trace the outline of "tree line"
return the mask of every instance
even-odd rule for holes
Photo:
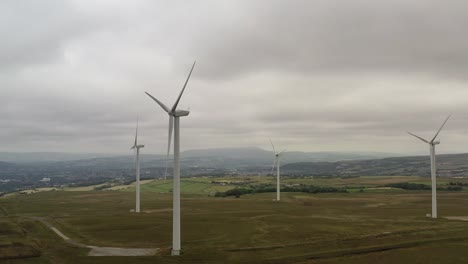
[[[251,186],[248,188],[236,188],[223,192],[216,192],[214,197],[225,197],[232,196],[239,197],[244,194],[265,193],[276,192],[276,187],[273,185],[262,185],[260,186]],[[291,192],[316,193],[346,193],[347,191],[346,189],[331,187],[325,187],[310,185],[301,185],[297,186],[282,186],[280,189],[281,192]]]

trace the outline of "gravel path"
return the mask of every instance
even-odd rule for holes
[[[455,220],[468,221],[468,216],[449,216],[444,218],[451,220]]]
[[[107,247],[101,247],[82,244],[75,241],[71,239],[65,235],[63,233],[48,222],[42,217],[30,217],[33,219],[39,221],[45,225],[53,231],[64,240],[68,243],[76,246],[83,247],[91,249],[87,256],[151,256],[156,254],[160,250],[157,248],[129,248]]]

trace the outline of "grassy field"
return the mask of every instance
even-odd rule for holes
[[[274,193],[244,195],[239,198],[212,198],[213,193],[234,188],[228,185],[212,184],[210,178],[191,178],[182,180],[182,239],[183,255],[179,257],[170,257],[172,213],[171,181],[153,181],[142,186],[142,214],[129,213],[134,205],[134,193],[132,188],[109,191],[51,191],[0,198],[0,257],[2,263],[268,263],[468,263],[468,221],[446,220],[444,216],[468,216],[468,193],[440,191],[438,197],[440,218],[436,220],[426,218],[425,214],[430,212],[430,191],[411,191],[375,188],[389,183],[402,182],[428,183],[428,179],[415,177],[361,177],[348,179],[284,179],[283,184],[299,183],[360,189],[364,187],[364,192],[310,194],[302,193],[283,193],[281,202],[273,201]],[[68,236],[80,243],[101,246],[130,247],[159,247],[162,251],[155,257],[86,257],[87,250],[66,243],[42,224],[30,218],[34,216],[42,216]],[[249,177],[246,181],[273,182],[273,177]],[[245,177],[216,179],[216,181],[243,181]],[[28,249],[31,254],[27,256],[17,256]],[[19,258],[1,259],[2,256],[14,256]],[[439,183],[443,185],[450,181],[441,179]],[[1,252],[2,248],[9,251],[11,255]]]
[[[233,186],[226,186],[214,184],[209,183],[214,179],[204,178],[189,178],[181,181],[181,188],[185,194],[209,195],[213,195],[218,191],[225,191],[234,188]],[[172,188],[172,179],[165,180],[167,181],[161,180],[153,181],[141,186],[141,191],[149,193],[166,193],[171,192]],[[128,192],[134,192],[134,188],[129,188],[122,190]]]

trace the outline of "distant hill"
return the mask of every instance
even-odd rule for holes
[[[377,159],[330,162],[304,162],[284,164],[281,168],[284,173],[292,174],[324,176],[377,176],[382,175],[389,176],[393,175],[408,176],[430,176],[430,163],[429,156],[412,156],[408,157],[397,157]],[[436,163],[437,161],[438,176],[463,176],[468,175],[468,153],[462,154],[451,154],[437,155]]]
[[[329,152],[294,152],[286,152],[281,161],[283,173],[293,175],[350,176],[407,175],[430,176],[429,156],[388,157],[389,154],[377,153],[351,153]],[[134,159],[133,155],[111,156],[100,156],[101,154],[34,153],[0,153],[1,158],[8,154],[9,159],[0,162],[0,172],[6,172],[12,169],[29,173],[44,173],[53,172],[57,174],[61,172],[72,174],[107,171],[107,175],[112,175],[111,171],[119,170],[132,171],[134,166]],[[273,155],[272,151],[254,147],[246,148],[227,148],[188,150],[181,153],[181,163],[184,175],[192,175],[207,172],[211,170],[216,172],[229,171],[244,174],[264,174],[269,173],[273,160]],[[468,175],[468,154],[437,155],[438,175],[445,176],[453,176]],[[142,154],[141,159],[141,168],[165,168],[166,160],[166,155],[156,155]],[[167,164],[172,168],[172,161]]]
[[[0,192],[7,192],[24,188],[33,188],[62,185],[83,186],[93,185],[112,181],[121,182],[131,182],[134,178],[134,159],[133,155],[106,157],[98,157],[74,160],[66,160],[52,161],[53,155],[41,159],[29,154],[25,156],[34,162],[22,162],[16,163],[0,161]],[[282,175],[313,176],[335,176],[339,177],[360,176],[430,176],[429,156],[392,157],[388,158],[369,158],[379,154],[332,153],[322,152],[315,153],[301,152],[287,152],[282,160]],[[257,148],[242,148],[238,149],[219,149],[193,150],[182,152],[181,176],[185,177],[194,176],[258,175],[270,174],[273,161],[273,152]],[[465,154],[437,155],[438,176],[468,176],[468,153]],[[160,178],[164,176],[166,159],[164,155],[141,155],[142,173],[142,178]],[[42,178],[50,178],[51,182],[42,182]],[[73,155],[58,159],[71,158]],[[171,167],[168,176],[172,175]],[[172,167],[171,161],[168,166]]]
[[[85,159],[93,158],[97,157],[101,157],[112,156],[108,154],[83,153],[46,152],[0,152],[0,161],[15,163],[29,163],[46,162],[67,161]]]
[[[6,170],[8,169],[16,167],[14,166],[16,165],[11,163],[0,161],[0,170]]]
[[[254,147],[248,147],[246,148],[230,148],[189,150],[182,153],[182,164],[188,166],[206,166],[213,167],[236,168],[252,166],[269,166],[273,164],[274,155],[272,151]],[[391,156],[391,154],[379,153],[361,153],[321,152],[309,152],[287,151],[282,157],[282,163],[284,164],[293,162],[328,161],[351,160],[369,159],[387,157]]]
[[[223,168],[233,169],[237,168],[255,166],[270,166],[273,162],[273,152],[255,147],[247,147],[245,148],[229,148],[189,150],[181,152],[181,162],[183,167],[200,167]],[[115,168],[128,168],[133,166],[134,159],[132,155],[126,155],[116,156],[101,154],[84,154],[62,153],[39,152],[35,153],[14,153],[0,152],[0,160],[17,163],[46,163],[54,166],[77,167],[93,167],[106,169]],[[293,162],[328,161],[380,158],[390,156],[390,154],[376,153],[351,153],[329,152],[296,152],[292,151],[285,154],[282,159],[282,164]],[[141,157],[141,163],[143,167],[158,167],[165,166],[166,155],[153,155],[143,154]]]

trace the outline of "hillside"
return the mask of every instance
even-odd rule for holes
[[[308,162],[292,163],[283,165],[282,169],[284,173],[306,175],[339,176],[374,176],[383,175],[390,176],[394,175],[405,176],[430,176],[430,161],[428,156],[411,156],[407,157],[397,157],[377,159],[330,162]],[[463,176],[468,175],[468,153],[462,154],[452,154],[438,155],[437,160],[438,176]]]
[[[0,170],[5,170],[10,169],[15,167],[15,164],[10,163],[6,162],[0,161]]]
[[[191,166],[213,167],[220,168],[238,168],[252,166],[270,166],[273,162],[273,155],[272,151],[254,147],[250,147],[246,148],[231,148],[190,150],[182,152],[182,164],[188,167]],[[308,162],[312,161],[317,162],[322,161],[326,161],[330,162],[344,160],[357,160],[379,158],[392,156],[390,154],[380,153],[326,152],[310,152],[288,151],[282,158],[282,163],[304,162]]]

